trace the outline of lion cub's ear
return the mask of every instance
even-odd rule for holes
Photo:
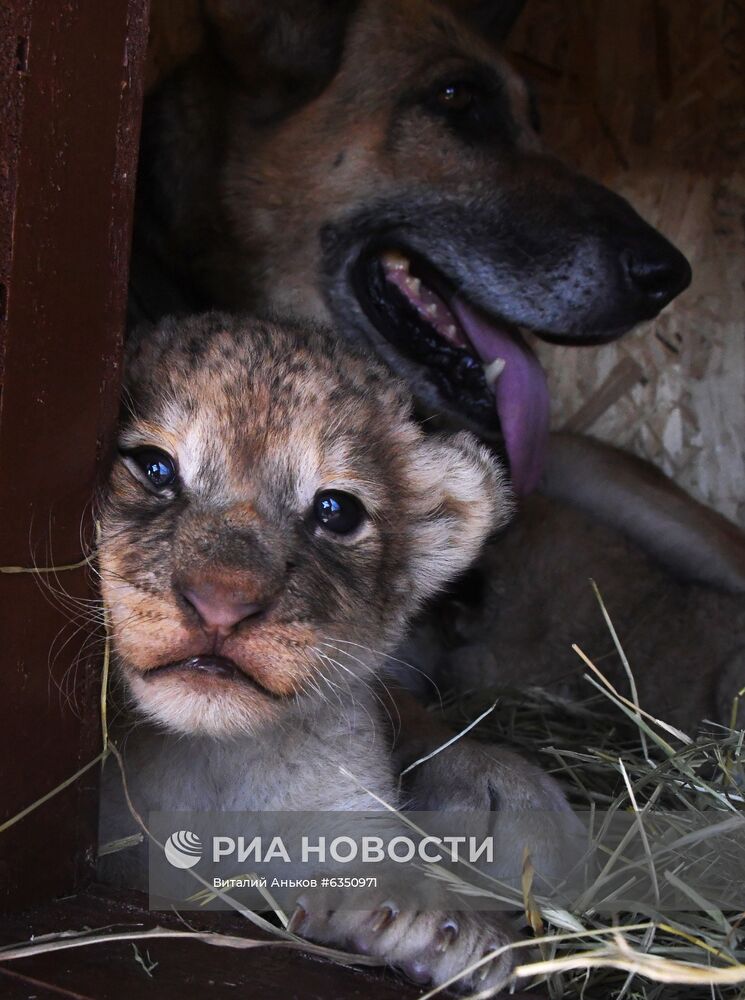
[[[488,536],[509,521],[514,509],[513,497],[505,470],[491,452],[468,432],[454,434],[437,434],[425,437],[409,471],[417,501],[417,520],[412,548],[413,558],[412,586],[418,600],[425,600],[459,575],[474,561]]]
[[[260,119],[286,113],[315,96],[332,78],[338,66],[348,20],[354,6],[346,0],[205,0],[205,12],[213,41],[236,75],[244,84],[252,112]]]

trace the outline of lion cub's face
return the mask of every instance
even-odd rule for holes
[[[501,474],[485,451],[466,435],[425,437],[410,417],[408,403],[400,388],[377,363],[347,351],[333,336],[211,314],[181,322],[169,321],[130,347],[127,376],[127,409],[103,518],[100,557],[103,590],[119,665],[140,709],[178,731],[220,734],[255,731],[313,697],[334,697],[369,676],[376,662],[371,650],[385,651],[400,638],[407,619],[424,599],[468,565],[489,530],[505,519],[509,506]]]

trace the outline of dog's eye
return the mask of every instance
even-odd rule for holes
[[[349,493],[338,491],[322,491],[317,494],[314,500],[313,513],[318,524],[326,530],[335,534],[342,535],[350,534],[360,527],[366,515],[365,509],[358,499]]]
[[[177,478],[177,471],[175,461],[166,452],[153,448],[140,448],[128,453],[127,457],[133,463],[154,489],[161,490],[173,485]]]
[[[461,112],[469,110],[475,102],[477,97],[476,86],[466,81],[452,81],[444,84],[439,87],[435,95],[436,102],[442,110],[453,112]]]

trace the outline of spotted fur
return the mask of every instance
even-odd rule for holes
[[[160,496],[148,491],[121,456],[113,468],[100,549],[103,588],[121,668],[141,709],[177,731],[217,734],[256,730],[263,722],[276,720],[311,689],[321,660],[315,651],[326,638],[335,636],[386,652],[393,648],[415,610],[473,559],[489,531],[506,521],[511,501],[501,468],[468,434],[426,436],[411,418],[409,397],[376,361],[349,350],[328,333],[212,314],[178,323],[170,320],[130,344],[127,369],[128,411],[119,436],[122,455],[144,446],[161,448],[178,461],[179,487]],[[183,593],[196,580],[228,584],[246,600],[267,606],[266,612],[225,638],[218,652],[238,662],[259,687],[239,686],[202,678],[150,677],[154,668],[213,651]],[[314,496],[326,488],[357,495],[369,515],[360,531],[349,537],[326,533],[311,519]]]
[[[129,792],[137,810],[335,810],[363,818],[376,800],[400,805],[395,753],[376,677],[419,606],[473,560],[489,532],[506,521],[512,506],[503,471],[488,451],[467,433],[425,435],[411,416],[408,394],[372,358],[357,354],[328,332],[213,314],[165,323],[130,343],[119,458],[114,465],[101,525],[100,569],[117,667],[133,702],[136,720],[123,745]],[[371,894],[367,909],[352,897],[332,905],[318,892],[300,897],[292,928],[306,937],[380,956],[417,979],[442,983],[513,937],[502,916],[417,907],[400,890],[401,900]],[[412,801],[429,808],[470,807],[537,810],[524,829],[525,843],[539,872],[561,872],[575,822],[556,783],[520,758],[495,746],[473,751],[461,740],[438,762],[437,797],[431,783],[411,787]],[[210,632],[185,596],[196,582],[225,588],[263,611],[220,632]],[[332,488],[354,493],[369,514],[355,533],[331,537],[310,516],[316,491]],[[135,831],[117,772],[109,767],[103,778],[101,841],[120,840]],[[132,448],[164,449],[177,462],[179,479],[155,494],[132,465]],[[145,888],[147,868],[143,845],[107,856],[101,877]],[[507,951],[459,984],[493,989],[503,983],[514,961]],[[498,871],[519,881],[523,857],[508,816]],[[226,657],[238,669],[224,675],[184,668],[185,659],[212,654]]]

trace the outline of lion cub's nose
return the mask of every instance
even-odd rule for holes
[[[265,608],[263,604],[244,600],[245,595],[236,592],[232,587],[210,582],[205,582],[195,586],[189,586],[181,591],[182,596],[196,612],[205,628],[225,635],[234,629],[239,623],[260,613]]]

